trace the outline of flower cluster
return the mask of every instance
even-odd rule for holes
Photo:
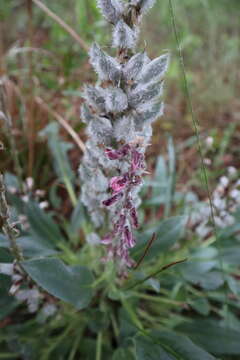
[[[116,258],[120,258],[120,269],[126,265],[130,267],[133,265],[133,261],[129,258],[128,249],[134,247],[135,243],[135,239],[133,233],[133,229],[139,227],[136,208],[132,198],[135,188],[141,184],[143,172],[145,168],[144,157],[142,153],[138,151],[136,144],[126,144],[118,150],[115,150],[108,148],[105,151],[110,160],[117,160],[124,159],[128,161],[129,165],[128,171],[121,175],[110,178],[109,187],[112,194],[109,198],[103,201],[103,205],[107,207],[117,203],[118,207],[115,211],[115,219],[113,223],[113,230],[102,238],[101,243],[107,245],[107,255],[105,260],[108,260]]]
[[[237,177],[237,170],[233,167],[228,167],[228,174],[220,177],[217,185],[212,194],[212,202],[213,208],[214,220],[216,224],[219,228],[223,228],[234,224],[235,220],[234,214],[240,206],[240,181]],[[211,210],[207,200],[203,202],[196,202],[196,205],[192,205],[190,209],[190,226],[193,227],[198,235],[204,238],[210,236],[212,231],[212,228],[209,223],[209,220],[211,216]]]
[[[139,24],[142,17],[154,4],[156,0],[133,0],[129,1],[113,0],[98,0],[98,5],[103,15],[113,26],[113,48],[117,48],[116,57],[112,57],[103,51],[97,44],[93,45],[90,51],[90,61],[98,76],[99,80],[96,86],[89,85],[85,86],[84,93],[85,102],[82,106],[81,113],[82,120],[87,124],[87,130],[88,140],[86,144],[86,150],[80,168],[80,174],[82,181],[82,191],[81,198],[89,213],[96,228],[100,228],[110,222],[112,229],[102,242],[108,245],[108,258],[118,258],[120,263],[125,262],[126,266],[131,266],[132,262],[129,258],[127,248],[134,246],[135,242],[132,229],[137,227],[138,223],[136,210],[140,203],[138,195],[141,185],[145,166],[144,155],[152,134],[152,123],[162,115],[163,111],[162,93],[163,89],[163,78],[168,66],[169,55],[165,54],[153,60],[148,57],[145,51],[134,53],[139,33]],[[107,197],[109,190],[111,194]]]

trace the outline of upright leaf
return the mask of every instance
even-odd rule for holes
[[[43,241],[49,242],[55,244],[57,244],[60,240],[61,242],[62,236],[60,230],[58,226],[52,219],[50,215],[45,213],[38,205],[38,204],[32,201],[31,201],[26,204],[26,212],[30,226],[30,232],[33,238],[38,238],[43,239]]]

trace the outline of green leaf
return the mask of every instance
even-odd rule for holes
[[[200,277],[199,280],[199,285],[206,290],[214,290],[220,287],[224,282],[224,278],[221,272],[219,271],[212,271],[208,273],[203,277]]]
[[[45,213],[38,205],[37,203],[31,201],[26,204],[27,207],[26,212],[30,226],[30,232],[33,238],[42,239],[51,243],[56,244],[62,239],[62,236],[58,226],[52,219],[49,214]]]
[[[195,310],[200,314],[206,316],[210,313],[210,306],[208,300],[204,298],[198,298],[190,303],[191,307]]]
[[[168,142],[168,159],[169,157],[168,165],[168,186],[166,190],[166,198],[164,212],[164,217],[168,217],[170,213],[174,195],[175,190],[176,174],[176,166],[175,151],[173,142],[172,137],[169,137]]]
[[[4,295],[6,296],[1,296],[0,301],[0,321],[2,320],[10,314],[11,314],[13,310],[15,310],[18,305],[18,303],[12,296]]]
[[[14,261],[14,257],[12,255],[6,248],[8,248],[8,247],[7,245],[5,249],[5,247],[1,247],[1,242],[0,244],[0,263],[12,263]]]
[[[71,231],[74,231],[72,232],[77,233],[81,227],[84,220],[84,210],[81,199],[79,198],[78,202],[72,213],[71,218]]]
[[[228,354],[235,355],[240,354],[240,332],[226,327],[221,327],[217,321],[211,320],[196,320],[191,322],[185,323],[177,327],[177,329],[189,336],[192,340],[202,346],[208,351],[213,353],[217,355],[224,354]]]
[[[218,238],[219,241],[222,240],[231,238],[233,236],[240,231],[240,222],[237,222],[233,224],[233,225],[225,227],[219,231]]]
[[[214,360],[215,358],[204,350],[193,343],[190,339],[185,336],[171,332],[155,331],[150,334],[149,338],[141,336],[136,339],[136,348],[137,360]]]
[[[233,265],[240,265],[240,247],[238,246],[230,246],[232,247],[221,248],[219,257],[221,258],[223,262]]]
[[[25,270],[34,281],[45,290],[54,296],[73,305],[78,309],[82,309],[87,307],[92,297],[92,291],[91,286],[93,279],[91,272],[86,267],[80,266],[73,266],[75,267],[66,266],[61,260],[53,258],[48,258],[44,259],[38,259],[22,262],[22,265]]]
[[[230,276],[227,276],[226,279],[229,289],[233,292],[233,294],[237,296],[240,295],[240,285],[239,281],[237,281],[234,277]]]
[[[58,123],[54,122],[48,125],[41,131],[40,136],[46,136],[48,140],[48,145],[52,154],[54,161],[54,166],[56,173],[59,177],[61,179],[68,177],[70,180],[74,178],[74,174],[73,174],[67,154],[68,151],[72,148],[72,144],[67,142],[61,141],[59,134],[60,127]]]
[[[22,249],[24,257],[28,257],[30,258],[37,257],[41,257],[53,255],[57,253],[57,251],[54,247],[53,244],[43,238],[37,237],[37,238],[30,236],[24,236],[17,239],[17,242],[20,248]]]
[[[147,242],[154,232],[156,233],[156,239],[153,243],[145,257],[145,260],[148,260],[158,255],[162,252],[164,252],[168,250],[183,236],[187,220],[187,216],[178,216],[174,217],[171,217],[161,222],[157,225],[146,231],[142,234],[137,246],[134,249],[132,253],[140,255],[139,254],[143,253],[145,247]]]
[[[203,282],[204,285],[208,281],[204,282],[208,275],[209,271],[213,269],[217,264],[218,266],[217,252],[216,248],[212,247],[208,247],[204,248],[200,248],[192,252],[189,257],[190,259],[185,263],[180,266],[180,270],[182,275],[184,279],[192,283],[196,283]]]
[[[53,255],[57,253],[57,251],[52,243],[48,241],[43,238],[30,236],[23,236],[18,238],[17,239],[17,243],[18,245],[21,249],[23,253],[24,257],[37,257]],[[9,243],[6,238],[7,237],[0,235],[0,248],[7,249],[9,248]],[[5,258],[5,261],[1,261],[3,262],[7,262]],[[1,256],[1,251],[0,254]]]
[[[8,276],[0,274],[0,321],[10,314],[13,310],[17,307],[18,303],[14,297],[9,295],[8,292],[11,285],[11,278]]]
[[[151,199],[144,202],[148,205],[155,205],[164,204],[166,200],[166,190],[168,189],[169,185],[166,162],[163,156],[159,156],[157,162],[156,166],[154,179],[153,181],[149,180],[148,185],[153,187],[152,188],[152,197]]]
[[[136,360],[174,360],[176,359],[164,350],[163,347],[158,344],[156,344],[148,339],[142,337],[137,339],[136,340]]]
[[[74,180],[75,180],[75,176],[71,168],[69,159],[68,158],[68,152],[73,146],[73,144],[62,141],[59,135],[59,129],[60,127],[58,123],[51,123],[42,130],[40,134],[42,136],[47,136],[48,142],[49,147],[54,161],[53,165],[56,173],[60,181],[62,181],[65,185],[73,205],[75,206],[77,201],[73,186]]]
[[[128,349],[120,348],[116,350],[113,355],[112,360],[135,360],[135,358],[132,354]]]

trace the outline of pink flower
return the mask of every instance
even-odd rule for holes
[[[126,216],[122,214],[121,214],[118,221],[115,223],[114,227],[114,231],[116,234],[120,231],[122,231],[126,221]]]
[[[136,228],[138,228],[139,224],[138,223],[137,213],[135,208],[133,207],[130,212],[131,220],[132,218],[133,226]]]
[[[117,160],[122,158],[128,154],[130,149],[130,145],[127,144],[123,146],[120,149],[116,150],[110,148],[106,148],[105,151],[106,154],[110,160]]]
[[[111,184],[109,184],[113,191],[117,193],[123,189],[124,189],[128,182],[128,176],[126,175],[118,177],[118,176],[111,178],[110,183]]]
[[[135,170],[139,169],[143,168],[143,155],[134,149],[132,152],[132,161],[131,165],[132,171],[137,171]]]
[[[113,239],[112,236],[112,234],[108,234],[106,235],[101,239],[101,243],[107,245],[111,244]]]
[[[119,159],[119,156],[118,151],[110,149],[111,148],[106,148],[105,151],[106,154],[110,160],[115,160]]]
[[[103,201],[102,204],[108,207],[109,206],[110,206],[118,201],[123,195],[123,193],[120,193],[120,192],[116,194],[108,199]]]
[[[134,240],[133,235],[131,231],[130,231],[128,226],[125,226],[124,228],[124,232],[123,236],[124,240],[124,244],[127,248],[131,248],[135,246],[135,238]]]

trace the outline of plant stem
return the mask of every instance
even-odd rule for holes
[[[102,332],[99,332],[97,338],[96,354],[96,360],[101,360],[102,348]]]
[[[3,26],[3,22],[0,21],[0,78],[5,74],[5,70],[4,57],[4,48],[3,43],[4,45],[3,36],[3,32],[4,28]]]
[[[10,219],[10,211],[6,200],[5,191],[5,187],[2,174],[0,174],[0,225],[8,239],[10,244],[10,248],[15,258],[19,263],[23,260],[23,256],[17,244],[16,239],[18,235],[18,231],[11,222]]]
[[[64,180],[65,185],[69,195],[71,201],[73,206],[75,207],[77,204],[77,198],[74,191],[73,187],[68,177],[64,177],[63,182]]]
[[[2,116],[4,121],[6,131],[9,139],[10,145],[11,150],[13,158],[14,166],[15,173],[17,174],[20,185],[21,190],[22,192],[24,188],[23,185],[23,179],[22,170],[19,159],[17,148],[14,137],[11,132],[12,126],[12,119],[7,109],[6,100],[6,95],[3,82],[0,78],[0,116]]]
[[[142,294],[135,292],[131,294],[132,296],[147,300],[152,301],[158,302],[161,303],[165,303],[169,305],[177,306],[178,307],[183,305],[183,303],[178,301],[176,301],[169,299],[164,298],[160,296],[153,296],[145,294]]]
[[[29,152],[28,157],[28,176],[31,177],[33,176],[34,157],[35,151],[35,130],[34,113],[33,115],[34,107],[34,102],[33,98],[34,94],[33,69],[33,60],[32,51],[28,51],[28,74],[27,97],[27,113],[28,135],[28,148]],[[33,46],[33,13],[32,0],[27,0],[26,6],[27,4],[28,24],[28,33],[29,47],[32,48]]]

